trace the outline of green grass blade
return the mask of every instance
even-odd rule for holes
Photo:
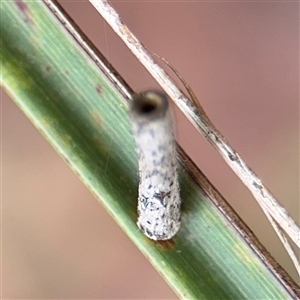
[[[49,11],[42,2],[23,2],[19,0],[14,2],[1,2],[1,82],[7,92],[32,122],[76,173],[132,240],[161,274],[180,297],[187,299],[291,299],[295,287],[286,274],[281,270],[275,276],[259,258],[209,199],[197,183],[201,175],[187,159],[180,173],[183,204],[182,226],[178,234],[169,242],[160,243],[149,240],[136,227],[136,211],[138,176],[138,168],[133,139],[131,135],[126,102],[111,82],[96,67]],[[286,287],[290,293],[283,287],[282,282]],[[214,190],[211,186],[207,189]]]

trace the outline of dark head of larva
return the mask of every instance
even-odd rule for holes
[[[154,90],[147,90],[133,96],[133,100],[131,108],[131,112],[133,117],[142,120],[140,121],[145,121],[159,118],[164,116],[168,108],[168,104],[167,95],[161,92]]]

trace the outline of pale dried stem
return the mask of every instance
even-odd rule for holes
[[[240,155],[231,147],[222,135],[211,122],[199,104],[195,103],[195,99],[191,100],[186,97],[180,90],[173,81],[157,63],[153,59],[146,49],[141,43],[130,31],[122,21],[117,13],[106,0],[90,0],[91,3],[128,47],[132,52],[145,67],[182,111],[191,122],[205,137],[210,143],[221,155],[226,162],[241,180],[246,185],[262,208],[269,220],[273,218],[272,226],[277,223],[295,243],[300,249],[300,229],[284,208],[278,202],[268,189],[264,185],[261,181],[247,165],[242,159]],[[279,234],[281,240],[284,239],[287,243],[287,239],[281,234]],[[292,251],[291,247],[287,246],[290,252]],[[276,231],[278,235],[278,227]]]

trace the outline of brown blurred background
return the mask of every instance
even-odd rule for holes
[[[284,2],[213,2],[111,1],[124,21],[148,49],[168,59],[191,85],[211,118],[227,139],[280,201],[299,224],[299,3]],[[3,298],[67,299],[172,299],[177,297],[158,274],[72,172],[7,96],[2,91],[2,179],[3,187],[2,196]],[[175,108],[178,140],[185,150],[254,232],[279,263],[299,282],[293,267],[270,226],[252,196],[218,155]],[[157,85],[131,54],[87,1],[67,2],[60,1],[62,5],[100,50],[134,89],[139,90]]]

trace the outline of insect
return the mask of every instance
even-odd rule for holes
[[[133,101],[131,107],[132,130],[135,141],[139,164],[139,171],[138,212],[138,216],[137,225],[146,236],[154,240],[166,240],[172,238],[180,228],[180,206],[181,202],[179,190],[179,184],[177,168],[176,147],[173,128],[173,124],[169,108],[168,100],[166,94],[153,90],[147,90],[133,96]]]

